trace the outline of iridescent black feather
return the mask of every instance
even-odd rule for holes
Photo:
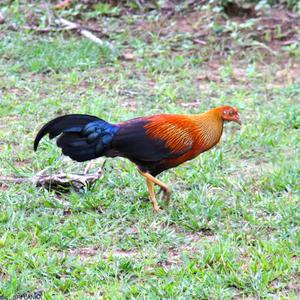
[[[104,153],[110,149],[111,142],[115,133],[118,131],[118,126],[109,123],[96,117],[88,115],[64,115],[66,116],[59,117],[47,123],[38,133],[34,143],[34,149],[36,150],[42,137],[49,133],[50,139],[60,135],[57,141],[57,146],[61,148],[63,153],[73,159],[80,162],[96,158],[106,154]]]

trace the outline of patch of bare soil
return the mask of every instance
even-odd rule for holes
[[[281,87],[287,83],[298,82],[300,82],[300,64],[299,62],[295,62],[289,67],[287,67],[277,71],[275,75],[275,81],[277,86],[280,87]]]
[[[275,51],[281,47],[289,45],[300,41],[300,19],[298,15],[287,10],[281,9],[271,9],[253,14],[241,14],[231,15],[230,19],[220,14],[216,14],[212,12],[202,11],[193,11],[178,15],[175,15],[171,18],[161,18],[155,22],[140,22],[135,28],[136,33],[149,32],[154,32],[162,36],[168,36],[174,33],[190,33],[192,41],[200,47],[209,43],[210,38],[214,37],[218,41],[230,38],[230,34],[235,30],[243,34],[243,36],[263,43]],[[238,26],[246,23],[251,17],[252,26]],[[235,28],[227,27],[228,21],[234,22]],[[216,33],[213,28],[212,23],[216,23],[219,28]]]
[[[79,257],[81,261],[82,260],[86,260],[98,254],[98,252],[97,248],[93,247],[85,247],[87,248],[82,248],[74,249],[70,251],[70,255]]]
[[[193,256],[198,253],[199,253],[199,250],[197,246],[199,242],[206,241],[213,242],[216,240],[216,236],[210,231],[208,230],[206,231],[201,231],[197,233],[187,233],[186,235],[187,239],[184,244],[178,247],[172,247],[168,249],[168,255],[167,259],[164,260],[159,263],[159,265],[167,269],[170,269],[175,267],[179,267],[182,263],[182,254],[187,254]]]
[[[70,251],[70,255],[78,257],[79,259],[83,261],[88,260],[95,256],[99,256],[103,259],[107,259],[111,256],[122,257],[130,257],[137,256],[141,253],[135,250],[131,250],[113,249],[115,250],[109,252],[107,251],[100,251],[102,250],[95,247],[84,247],[86,248],[82,248],[74,249]]]
[[[184,244],[178,247],[170,247],[167,252],[168,255],[166,259],[159,262],[158,265],[168,269],[182,265],[182,254],[194,255],[200,251],[197,246],[199,242],[205,241],[214,242],[216,239],[212,232],[208,231],[201,232],[195,233],[187,233],[186,235],[187,239]],[[134,257],[136,258],[146,254],[137,249],[127,250],[120,249],[106,250],[95,247],[84,247],[70,250],[69,255],[77,257],[82,261],[87,261],[92,259],[96,257],[103,259],[107,259],[112,256],[115,257],[121,257],[125,258]],[[146,268],[149,272],[154,267],[152,266],[147,266]],[[135,228],[129,230],[134,230],[134,234],[136,232]],[[61,253],[62,257],[65,254]]]
[[[0,280],[8,280],[9,277],[8,274],[7,275],[4,271],[0,270]]]
[[[0,190],[2,191],[6,191],[8,188],[9,187],[8,184],[4,183],[1,183],[0,181]]]
[[[30,159],[24,159],[16,158],[15,161],[15,166],[19,168],[25,167],[26,166],[32,163],[32,160]]]
[[[299,32],[300,26],[300,19],[298,15],[286,10],[279,10],[271,9],[268,15],[263,16],[259,18],[255,29],[259,32],[258,37],[264,41],[263,37],[269,34],[269,43],[272,48],[276,48],[292,44],[295,42],[300,42],[300,36]]]
[[[293,293],[297,295],[300,295],[300,273],[296,273],[292,278],[288,284],[283,287],[281,282],[277,280],[274,280],[271,285],[272,289],[276,291],[277,292],[273,295],[277,298],[278,297],[282,297],[287,296],[291,293]]]

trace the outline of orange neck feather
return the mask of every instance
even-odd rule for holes
[[[223,124],[222,113],[220,108],[216,108],[207,112],[197,115],[192,116],[196,125],[195,130],[195,136],[197,140],[198,145],[204,148],[203,150],[205,151],[209,149],[218,143],[221,137],[223,130]]]

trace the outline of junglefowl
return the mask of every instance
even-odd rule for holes
[[[177,166],[214,147],[219,141],[222,134],[224,121],[233,121],[241,124],[237,108],[228,106],[221,106],[201,114],[191,115],[161,114],[137,118],[116,124],[109,123],[95,116],[79,114],[71,114],[55,118],[43,126],[36,136],[34,143],[35,152],[40,141],[47,133],[51,139],[59,135],[56,145],[62,149],[62,153],[79,162],[88,161],[102,156],[111,157],[124,157],[136,164],[141,175],[145,177],[151,200],[155,211],[159,210],[154,191],[154,184],[160,186],[164,194],[165,200],[170,198],[170,190],[167,185],[155,177],[166,170]]]

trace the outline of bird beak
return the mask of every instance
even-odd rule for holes
[[[239,124],[239,125],[243,125],[242,124],[239,114],[237,116],[233,121]]]

